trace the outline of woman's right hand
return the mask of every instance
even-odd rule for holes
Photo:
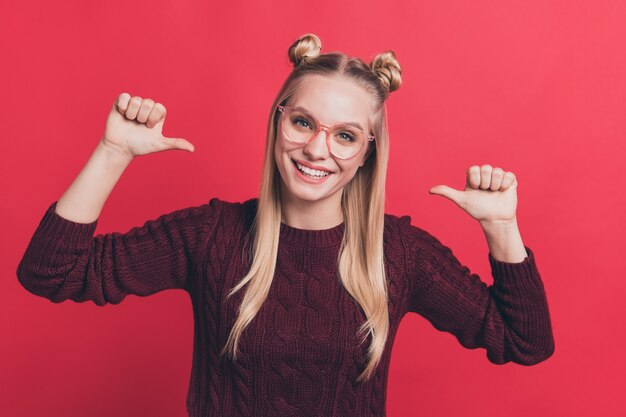
[[[182,138],[170,138],[162,136],[162,130],[166,115],[166,109],[163,105],[148,98],[143,99],[138,96],[131,96],[124,92],[119,95],[113,105],[107,119],[105,131],[102,140],[103,145],[131,158],[136,156],[173,149],[179,149],[194,152],[194,145]]]

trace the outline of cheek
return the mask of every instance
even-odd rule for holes
[[[277,139],[274,146],[274,155],[277,162],[279,163],[282,161],[284,150],[281,145],[279,138],[277,138]]]
[[[282,137],[280,133],[279,133],[276,138],[274,147],[276,159],[278,159],[282,154],[283,158],[285,156],[284,154],[290,151],[289,146],[285,144],[285,142]]]
[[[274,156],[277,169],[282,178],[287,174],[288,165],[286,165],[285,158],[286,158],[285,151],[281,145],[277,141],[274,148]]]
[[[349,181],[346,177],[346,182],[348,182],[352,180],[356,174],[356,173],[358,169],[358,165],[356,161],[345,164],[347,163],[337,163],[341,172],[343,176],[348,177],[349,177]]]
[[[280,147],[277,142],[274,146],[274,156],[277,162],[278,162],[280,157],[281,151]]]

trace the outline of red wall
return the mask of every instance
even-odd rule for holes
[[[207,201],[212,195],[235,202],[256,196],[269,106],[290,69],[286,49],[301,33],[314,32],[323,40],[323,51],[339,50],[368,59],[382,50],[393,49],[404,68],[404,85],[388,99],[391,151],[388,178],[388,213],[412,215],[413,222],[434,234],[487,283],[493,282],[488,265],[486,242],[478,224],[450,201],[427,192],[437,183],[463,188],[467,166],[488,163],[514,172],[518,179],[518,219],[524,243],[533,249],[547,291],[557,348],[550,359],[533,367],[490,364],[483,349],[466,350],[449,334],[437,331],[422,316],[406,315],[395,342],[387,398],[388,416],[482,416],[626,416],[622,395],[626,371],[624,326],[624,170],[626,118],[626,4],[622,1],[443,1],[257,2],[158,1],[52,2],[48,1],[4,2],[0,7],[0,124],[2,128],[0,225],[1,273],[0,414],[7,416],[184,416],[191,361],[193,328],[191,305],[184,292],[168,291],[145,298],[130,296],[117,306],[66,302],[57,305],[28,293],[18,282],[14,271],[48,204],[58,199],[83,167],[103,131],[106,116],[115,97],[122,91],[163,102],[169,110],[163,134],[190,140],[196,152],[170,151],[137,158],[122,177],[102,212],[96,233],[123,232],[163,213]]]

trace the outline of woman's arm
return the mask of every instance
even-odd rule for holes
[[[464,346],[470,348],[482,347],[487,349],[487,356],[491,362],[501,364],[510,361],[530,365],[547,359],[555,351],[548,306],[545,293],[532,251],[523,245],[516,220],[517,194],[517,177],[511,172],[485,164],[469,166],[464,190],[457,190],[445,185],[438,185],[429,189],[430,194],[440,195],[452,201],[480,224],[485,234],[490,251],[488,255],[494,281],[493,286],[488,286],[459,262],[450,249],[424,230],[411,226],[409,217],[405,216],[401,222],[407,256],[409,279],[412,287],[409,309],[427,318],[437,329],[453,333]]]
[[[110,110],[106,121],[104,133],[87,163],[74,181],[58,201],[55,210],[62,217],[80,223],[91,223],[97,219],[109,195],[124,171],[134,157],[167,150],[178,149],[193,152],[194,146],[183,138],[170,138],[163,136],[162,131],[167,112],[165,106],[149,98],[142,99],[138,96],[131,96],[127,93],[121,93],[116,99]]]
[[[77,177],[57,202],[55,210],[57,214],[69,220],[79,223],[92,223],[99,217],[102,209],[111,192],[125,170],[134,158],[107,146],[101,139],[91,156]]]
[[[17,275],[21,284],[31,292],[57,302],[69,299],[80,301],[92,300],[98,305],[120,302],[127,294],[148,295],[167,288],[187,288],[198,259],[196,251],[210,236],[215,227],[221,208],[220,200],[214,199],[206,205],[176,211],[147,222],[141,227],[136,227],[124,234],[115,233],[93,236],[101,210],[117,181],[135,156],[172,149],[193,150],[193,145],[181,138],[166,138],[161,134],[166,112],[164,105],[122,92],[109,111],[104,134],[85,166],[71,185],[59,200],[50,205],[34,234],[17,269]]]
[[[529,247],[523,247],[526,255],[521,263],[500,262],[489,253],[488,257],[494,281],[493,285],[487,286],[477,274],[472,274],[468,268],[460,263],[450,249],[429,233],[410,224],[410,218],[406,216],[401,219],[401,229],[406,252],[408,277],[411,290],[408,310],[423,315],[436,329],[453,334],[465,348],[486,348],[488,358],[492,363],[501,364],[511,361],[525,365],[532,365],[545,360],[555,351],[550,316],[544,287],[536,265],[534,254]]]
[[[46,211],[29,244],[17,269],[18,281],[30,292],[58,303],[68,299],[78,302],[92,301],[99,306],[109,303],[118,304],[129,294],[145,296],[167,289],[184,289],[190,292],[196,277],[204,273],[203,263],[212,261],[207,259],[208,245],[215,240],[216,229],[220,219],[223,203],[214,197],[210,202],[200,206],[181,209],[161,216],[123,234],[115,232],[93,236],[97,221],[90,223],[77,223],[59,216],[55,210],[56,202],[52,203]]]
[[[516,218],[510,221],[479,222],[486,238],[490,254],[496,259],[503,262],[514,263],[522,262],[527,255],[525,249],[518,226]]]

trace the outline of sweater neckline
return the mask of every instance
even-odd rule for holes
[[[280,241],[287,242],[300,246],[307,246],[311,245],[318,246],[328,246],[340,243],[343,240],[345,221],[333,227],[325,229],[303,229],[290,226],[281,221],[280,230]]]

